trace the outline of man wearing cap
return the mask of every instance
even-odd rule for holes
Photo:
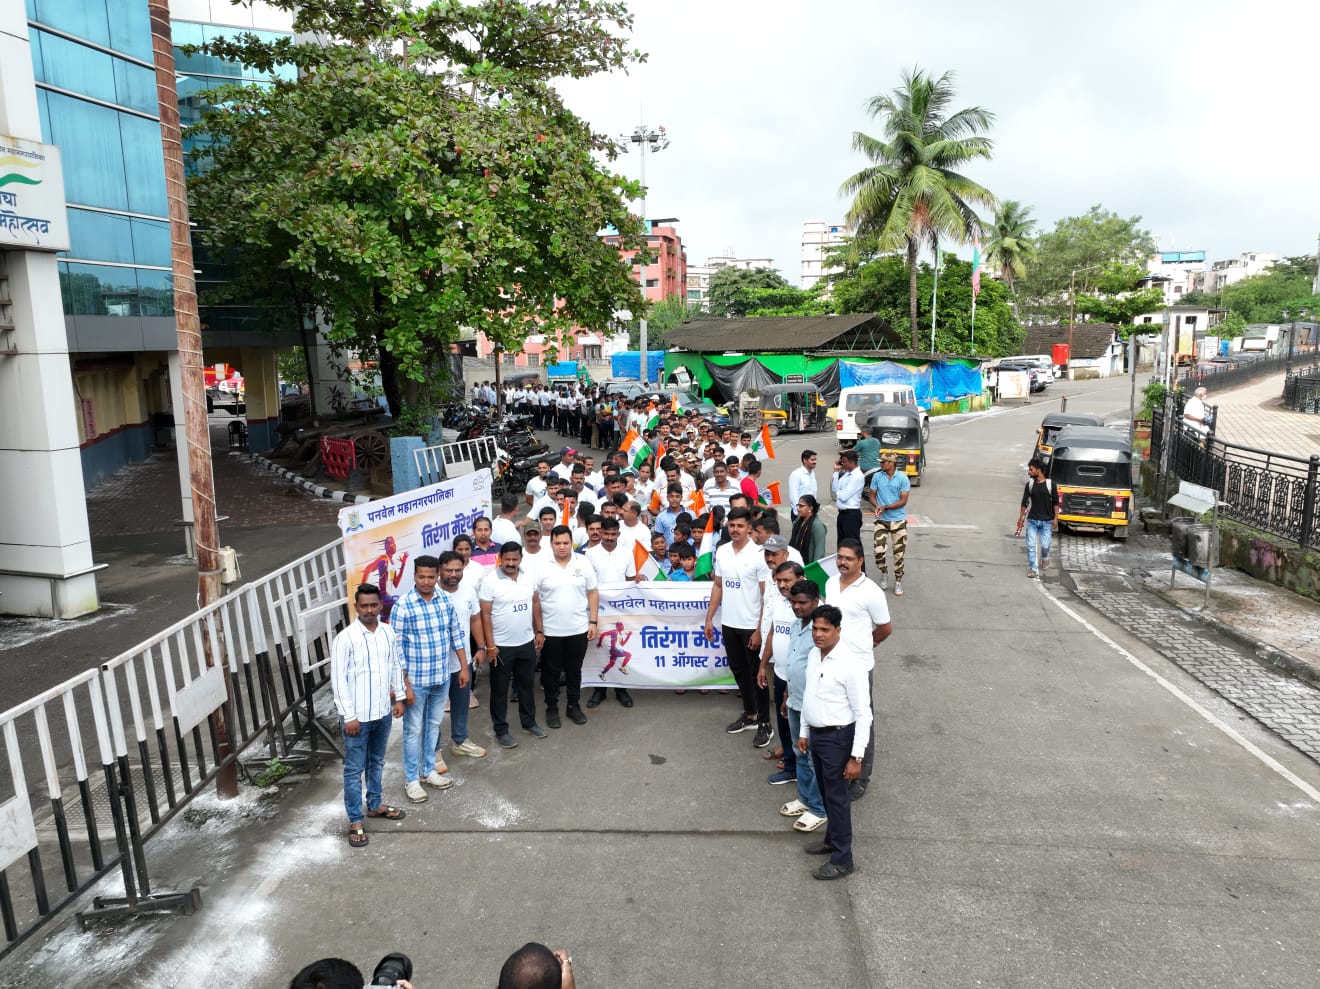
[[[888,551],[891,544],[893,552],[894,592],[896,596],[903,596],[902,580],[904,573],[906,538],[906,506],[909,497],[910,483],[905,473],[897,471],[897,456],[891,452],[881,455],[881,469],[872,476],[869,487],[865,493],[866,500],[872,503],[875,513],[874,556],[878,571],[878,583],[882,589],[888,586]]]
[[[565,482],[571,482],[575,456],[577,451],[570,446],[564,446],[559,452],[560,458],[560,462],[553,467],[552,471],[556,474]]]
[[[800,567],[804,565],[799,551],[789,545],[787,540],[781,534],[771,534],[761,544],[769,568],[772,574],[776,571],[777,567],[786,562],[796,563]]]

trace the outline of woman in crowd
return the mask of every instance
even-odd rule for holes
[[[814,495],[804,494],[798,501],[796,507],[796,516],[789,542],[790,546],[798,550],[802,557],[804,564],[812,563],[827,555],[826,550],[827,533],[825,524],[819,517],[819,503]]]

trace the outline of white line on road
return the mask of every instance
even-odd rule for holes
[[[1320,805],[1320,791],[1297,776],[1175,685],[1152,669],[1048,591],[1043,584],[1038,584],[1036,588],[1062,611],[1126,659],[1133,665],[1260,761],[1266,766],[1299,789],[1316,804]]]

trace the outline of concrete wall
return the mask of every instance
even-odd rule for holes
[[[1275,537],[1250,530],[1232,523],[1220,523],[1220,565],[1233,567],[1261,580],[1280,586],[1316,601],[1320,601],[1320,553],[1292,546]]]

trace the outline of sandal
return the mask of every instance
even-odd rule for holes
[[[366,816],[370,818],[381,818],[392,821],[398,821],[406,818],[406,812],[399,808],[387,805],[383,805],[373,811],[369,811]]]
[[[776,760],[782,760],[783,755],[783,751],[780,747],[775,749],[770,749],[762,755],[762,758],[767,761]]]
[[[683,695],[687,693],[687,689],[677,689],[673,691],[677,695]]]
[[[361,848],[366,846],[370,840],[361,822],[358,822],[349,826],[347,834],[347,840],[349,845],[354,848]]]

